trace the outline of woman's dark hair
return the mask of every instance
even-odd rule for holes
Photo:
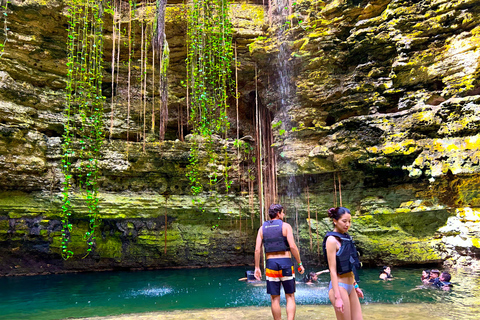
[[[328,216],[333,219],[337,220],[340,219],[341,216],[347,213],[350,214],[350,210],[344,207],[338,207],[334,208],[330,208],[328,211]]]
[[[317,273],[313,272],[308,273],[306,276],[305,276],[303,281],[306,283],[309,282],[313,281],[312,279],[315,275]]]
[[[422,278],[421,276],[422,280],[424,279],[428,279],[430,276],[430,271],[431,270],[428,269],[424,270],[426,274],[427,274],[425,278],[424,278],[422,274]]]
[[[283,206],[279,204],[272,204],[269,208],[269,216],[271,219],[275,219],[279,213],[283,210]]]
[[[385,273],[386,275],[386,269],[389,267],[387,266],[383,266],[381,272],[380,270],[380,274]]]

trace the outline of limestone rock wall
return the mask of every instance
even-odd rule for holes
[[[306,212],[306,186],[310,188],[310,206],[324,213],[334,202],[334,172],[342,181],[343,205],[352,209],[355,215],[353,230],[366,260],[397,264],[444,261],[448,264],[476,264],[479,250],[478,199],[480,142],[479,138],[480,82],[479,1],[398,1],[392,0],[358,1],[335,0],[331,1],[297,1],[292,14],[270,34],[274,36],[257,41],[250,46],[252,56],[265,63],[264,68],[273,60],[289,76],[288,91],[295,92],[286,97],[279,96],[279,89],[266,86],[262,96],[264,103],[275,112],[275,147],[279,156],[278,172],[284,182],[280,193],[298,196],[303,199],[292,203],[295,208],[302,202],[302,217]],[[280,46],[278,33],[287,40],[288,46]],[[262,83],[267,83],[270,73],[261,74]],[[288,64],[283,63],[278,57],[289,56]],[[459,229],[451,235],[453,224]],[[297,187],[291,187],[296,179]]]
[[[479,168],[480,40],[480,4],[479,0],[431,1],[360,0],[308,1],[297,0],[291,13],[282,12],[281,6],[268,9],[259,1],[238,1],[231,7],[238,61],[239,122],[234,107],[229,110],[231,129],[229,141],[218,139],[219,147],[227,143],[229,157],[235,160],[236,127],[253,146],[256,94],[258,104],[272,113],[278,169],[279,200],[287,209],[287,221],[293,225],[305,261],[313,267],[324,262],[318,245],[331,226],[325,211],[334,204],[335,191],[340,202],[339,177],[341,181],[342,204],[354,212],[353,232],[365,265],[390,264],[401,265],[435,263],[474,265],[480,250]],[[127,268],[147,268],[252,264],[255,236],[259,223],[258,207],[252,208],[245,181],[232,165],[230,176],[234,177],[233,192],[202,194],[193,203],[185,173],[190,148],[188,126],[184,126],[184,142],[178,134],[178,123],[186,119],[185,60],[185,10],[182,1],[168,1],[166,29],[171,52],[169,72],[169,115],[166,142],[158,143],[154,131],[143,137],[140,91],[132,91],[132,120],[127,131],[127,66],[121,64],[118,84],[111,90],[112,23],[106,21],[104,93],[107,98],[104,123],[109,127],[111,111],[114,116],[111,138],[105,140],[102,152],[100,186],[101,209],[95,250],[83,260],[83,234],[88,227],[81,195],[75,197],[74,230],[74,258],[64,262],[60,257],[61,171],[61,137],[63,132],[66,73],[66,21],[63,1],[11,0],[8,13],[8,38],[0,65],[0,274],[20,274]],[[129,54],[121,50],[123,60]],[[155,91],[148,94],[159,99]]]
[[[32,1],[12,0],[7,13],[8,37],[5,50],[0,60],[0,237],[1,244],[0,274],[6,275],[130,268],[189,267],[252,264],[255,236],[259,222],[258,209],[252,211],[249,198],[237,181],[232,186],[237,191],[227,195],[213,192],[192,198],[186,171],[189,160],[191,134],[185,124],[183,140],[178,134],[179,114],[182,121],[186,122],[186,91],[182,83],[185,79],[186,37],[186,12],[183,1],[169,1],[166,14],[166,31],[170,49],[169,86],[169,119],[165,142],[159,143],[156,133],[148,131],[143,145],[143,120],[139,115],[143,108],[139,91],[141,18],[151,19],[152,6],[139,6],[133,25],[136,39],[133,54],[130,128],[127,123],[128,66],[120,63],[119,80],[111,91],[112,21],[105,18],[105,28],[103,93],[107,98],[104,117],[106,138],[101,151],[99,187],[100,207],[95,250],[83,260],[87,248],[83,237],[88,228],[87,208],[81,194],[73,194],[74,206],[72,244],[73,258],[65,261],[61,257],[62,174],[60,165],[65,103],[66,69],[66,8],[63,1]],[[239,86],[256,87],[250,81],[254,68],[246,45],[263,33],[264,7],[254,4],[236,4],[232,6],[239,65]],[[251,99],[248,95],[239,104],[240,120],[247,119],[242,125],[242,135],[253,135],[251,116],[246,110]],[[221,160],[224,153],[221,148],[226,145],[229,158],[236,159],[233,140],[217,139]],[[148,95],[149,118],[153,100],[160,101],[158,92],[151,90]],[[207,181],[206,159],[201,159],[203,178]],[[123,45],[120,54],[122,60],[128,59],[128,50]],[[112,101],[114,106],[112,131],[110,136]],[[128,20],[122,15],[122,27],[128,26]],[[129,41],[124,34],[121,42]],[[154,84],[149,76],[149,88]]]

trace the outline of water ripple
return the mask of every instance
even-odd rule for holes
[[[165,296],[165,295],[173,293],[175,291],[171,288],[165,287],[154,287],[150,288],[149,286],[149,288],[133,291],[128,294],[132,297],[142,296],[157,297]]]

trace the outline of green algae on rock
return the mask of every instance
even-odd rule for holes
[[[364,264],[373,265],[390,263],[398,265],[437,263],[444,262],[448,265],[473,263],[479,247],[480,232],[474,218],[480,204],[479,75],[479,0],[433,1],[381,0],[365,1],[297,1],[290,16],[288,59],[293,69],[289,81],[294,89],[287,110],[279,110],[280,90],[271,86],[277,77],[279,44],[278,27],[269,25],[268,12],[264,6],[239,2],[232,5],[231,12],[238,57],[240,132],[245,136],[255,137],[252,121],[255,115],[255,99],[272,113],[276,123],[285,114],[292,123],[273,130],[280,198],[289,213],[298,212],[299,221],[291,214],[287,221],[297,226],[302,253],[310,263],[323,263],[315,247],[311,249],[307,213],[309,200],[314,244],[331,226],[325,215],[334,198],[333,173],[341,175],[343,204],[353,211],[353,234],[358,242]],[[260,219],[257,209],[251,210],[251,199],[245,187],[254,172],[243,173],[241,180],[234,180],[232,196],[200,194],[203,211],[193,205],[184,173],[191,141],[177,139],[178,121],[187,104],[186,91],[182,82],[185,78],[185,6],[177,0],[168,4],[165,28],[171,49],[171,66],[168,72],[170,115],[166,142],[148,141],[144,153],[141,143],[130,139],[140,132],[141,119],[135,114],[127,145],[126,102],[119,101],[116,109],[112,139],[104,143],[100,165],[101,225],[93,258],[65,263],[58,260],[59,238],[59,186],[62,181],[59,166],[65,83],[65,19],[63,1],[11,1],[9,40],[0,63],[0,236],[5,265],[0,274],[41,273],[49,263],[53,272],[123,268],[150,268],[180,266],[204,266],[253,263],[253,244]],[[127,97],[126,67],[121,65],[117,95]],[[74,227],[85,230],[84,208],[80,206],[74,214]],[[228,152],[235,159],[236,148],[229,137]],[[111,48],[111,33],[106,35],[105,49]],[[237,122],[231,107],[228,114],[232,124]],[[165,255],[165,215],[167,219],[167,251]],[[206,178],[210,169],[200,158]],[[137,114],[141,107],[138,98],[133,107]],[[76,234],[75,245],[80,246],[81,236]],[[6,263],[22,266],[11,270]],[[287,194],[295,186],[294,199]],[[113,81],[107,73],[105,82]],[[108,34],[113,27],[106,23]],[[112,59],[106,49],[106,59]]]

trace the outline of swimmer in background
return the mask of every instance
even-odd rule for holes
[[[316,283],[318,280],[318,275],[329,272],[329,270],[328,269],[317,272],[310,272],[303,280],[304,283],[310,285]]]
[[[432,269],[434,270],[424,270],[423,269],[421,278],[423,285],[419,286],[415,286],[417,287],[413,289],[409,291],[412,291],[422,289],[426,289],[430,288],[440,281],[439,277],[440,273],[440,271],[436,269]],[[445,277],[449,279],[448,281],[450,281],[450,279],[451,278]],[[447,286],[448,288],[447,290],[451,287]]]
[[[246,271],[245,272],[245,277],[238,279],[238,281],[254,282],[258,282],[255,277],[254,275],[254,271],[252,270],[248,270]]]
[[[391,274],[391,268],[387,266],[383,266],[382,271],[380,273],[379,278],[383,280],[392,280],[393,278],[393,276]]]
[[[451,276],[449,272],[443,271],[445,272],[442,272],[438,279],[437,277],[433,283],[433,285],[446,291],[450,290],[451,286]]]
[[[423,270],[422,273],[421,279],[424,284],[428,283],[428,282],[430,278],[430,270]]]
[[[434,269],[430,271],[430,275],[429,280],[425,283],[428,284],[432,284],[438,279],[440,275],[440,271],[438,269]]]

